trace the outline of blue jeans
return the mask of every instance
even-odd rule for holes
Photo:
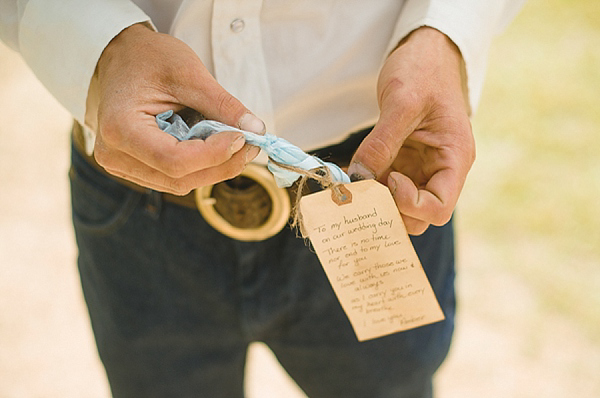
[[[286,370],[309,397],[416,397],[432,397],[432,376],[447,354],[453,329],[455,305],[454,285],[454,247],[452,226],[432,227],[423,235],[412,239],[446,317],[445,321],[359,344],[316,257],[288,227],[268,240],[250,243],[232,240],[213,230],[195,210],[165,202],[159,193],[150,191],[146,194],[129,189],[96,170],[74,149],[71,174],[73,219],[79,251],[78,261],[82,285],[99,351],[115,398],[190,397],[243,397],[243,373],[248,343],[262,341],[268,345]]]

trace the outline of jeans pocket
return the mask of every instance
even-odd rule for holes
[[[74,150],[72,158],[72,163],[69,175],[71,187],[71,199],[73,223],[76,229],[85,230],[85,232],[101,235],[113,233],[125,224],[139,203],[143,193],[134,191],[126,187],[95,169]]]

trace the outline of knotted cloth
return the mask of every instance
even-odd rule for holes
[[[314,178],[326,188],[333,185],[350,183],[350,179],[346,173],[333,163],[324,161],[314,156],[308,154],[286,140],[269,133],[261,135],[246,131],[212,120],[202,120],[190,128],[179,115],[170,110],[156,116],[156,121],[160,129],[166,132],[181,141],[192,139],[205,139],[216,133],[226,131],[236,131],[243,134],[247,143],[260,147],[269,156],[268,168],[274,176],[277,185],[281,188],[290,186],[302,176]],[[324,173],[315,172],[315,169],[324,169]]]

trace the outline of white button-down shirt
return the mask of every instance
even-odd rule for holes
[[[305,149],[311,149],[338,141],[350,132],[374,124],[378,117],[376,86],[378,73],[385,58],[403,37],[420,26],[431,26],[443,32],[458,45],[466,64],[471,107],[475,108],[480,97],[488,49],[493,36],[507,24],[518,10],[523,0],[343,0],[132,0],[0,0],[0,38],[19,52],[44,85],[80,122],[84,121],[89,83],[99,57],[106,44],[123,29],[137,22],[150,22],[158,30],[178,37],[193,49],[221,85],[267,123],[267,129]]]

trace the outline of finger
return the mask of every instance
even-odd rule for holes
[[[403,215],[438,226],[443,225],[449,221],[451,217],[463,184],[465,179],[459,178],[453,168],[445,168],[435,173],[426,184],[424,188],[418,188],[410,178],[400,173],[395,172],[391,172],[388,178],[388,182],[398,209]]]
[[[406,215],[401,215],[404,224],[407,232],[410,235],[417,236],[422,234],[429,228],[430,224],[422,220],[417,219]]]
[[[379,120],[373,129],[366,137],[358,148],[351,161],[348,171],[352,180],[371,179],[377,179],[390,167],[397,155],[404,141],[417,127],[422,117],[416,107],[405,101],[401,106],[383,109]]]
[[[105,168],[118,169],[119,157],[113,155],[115,151],[125,153],[150,167],[164,174],[174,178],[179,178],[196,171],[219,165],[227,161],[244,146],[245,141],[243,135],[238,132],[224,132],[210,136],[205,140],[198,140],[180,141],[160,130],[152,119],[152,123],[138,123],[137,128],[129,124],[121,126],[121,130],[113,131],[103,128],[98,136],[95,151],[96,161]],[[124,130],[128,131],[128,135],[119,133]],[[149,116],[144,119],[153,118]]]
[[[184,195],[188,193],[192,190],[201,186],[211,185],[224,180],[232,178],[241,173],[246,164],[246,151],[240,151],[226,162],[217,166],[194,172],[188,175],[178,178],[171,177],[151,167],[124,153],[118,154],[119,162],[107,167],[106,171],[116,176],[130,181],[144,187],[153,189],[158,191],[171,193],[177,195]]]
[[[241,102],[222,87],[198,60],[199,65],[195,68],[187,68],[186,71],[194,71],[185,81],[189,84],[177,88],[175,95],[179,102],[193,109],[200,111],[206,118],[216,120],[229,125],[237,127],[243,130],[260,134],[264,134],[266,130],[264,122],[247,109]]]

